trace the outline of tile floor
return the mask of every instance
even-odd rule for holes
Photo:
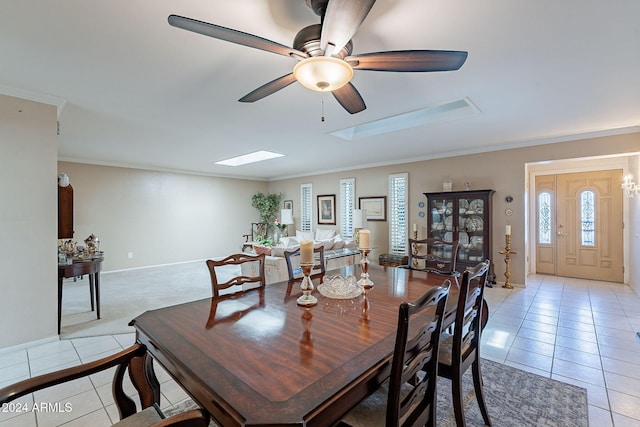
[[[607,427],[640,426],[640,340],[635,336],[640,329],[640,297],[627,286],[603,282],[542,276],[533,276],[528,279],[526,288],[505,289],[498,285],[485,291],[490,310],[490,320],[484,332],[482,346],[483,357],[561,381],[581,386],[588,390],[590,427]],[[117,420],[117,413],[110,394],[111,371],[72,382],[16,401],[32,409],[35,402],[69,402],[71,410],[67,412],[62,405],[51,411],[6,412],[0,408],[0,427],[38,426],[42,427],[107,426]],[[93,360],[115,352],[130,345],[134,339],[133,333],[63,340],[18,351],[0,351],[0,387],[31,376]],[[158,370],[162,393],[162,407],[166,408],[187,399],[187,395],[167,374]]]

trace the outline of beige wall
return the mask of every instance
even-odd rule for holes
[[[489,153],[470,155],[277,181],[269,183],[61,162],[57,164],[56,107],[0,95],[0,240],[5,248],[0,263],[3,273],[0,309],[2,323],[9,326],[0,336],[0,349],[55,337],[57,320],[56,263],[57,224],[56,219],[56,172],[68,173],[75,192],[75,241],[81,241],[93,232],[98,236],[106,253],[105,271],[195,260],[224,255],[239,250],[243,234],[249,231],[249,224],[258,219],[258,212],[250,206],[251,195],[258,191],[283,192],[294,204],[294,216],[300,220],[300,183],[313,183],[313,196],[321,194],[338,194],[339,178],[356,178],[356,197],[388,195],[388,174],[408,172],[410,177],[410,223],[421,224],[420,236],[425,234],[426,221],[418,217],[418,201],[424,200],[423,192],[441,190],[443,180],[452,179],[455,190],[462,189],[463,181],[470,181],[472,189],[492,188],[497,191],[494,197],[494,260],[502,259],[497,253],[506,222],[504,196],[513,195],[514,216],[509,219],[514,231],[513,248],[521,252],[524,247],[525,164],[531,162],[636,152],[640,149],[640,133],[598,138]],[[636,197],[628,203],[631,233],[629,240],[631,286],[640,293],[640,267],[637,261],[640,250],[640,197]],[[370,223],[378,253],[388,250],[387,223]],[[524,256],[515,256],[512,262],[514,283],[524,283],[525,265]],[[629,159],[629,170],[638,180],[640,176],[640,158],[636,155]],[[502,263],[496,262],[498,278],[502,275]],[[128,252],[133,252],[133,259],[127,257]]]
[[[57,336],[57,259],[55,255],[57,238],[57,188],[56,165],[57,152],[56,129],[56,108],[31,101],[0,95],[0,242],[3,246],[0,259],[1,280],[0,323],[4,326],[0,335],[0,348],[15,346],[23,343],[47,339]]]
[[[211,177],[64,162],[58,162],[58,171],[68,174],[74,190],[74,239],[80,244],[93,232],[101,241],[100,249],[105,252],[104,271],[116,270],[197,260],[226,255],[241,250],[242,236],[250,231],[250,223],[258,220],[258,211],[251,206],[251,196],[259,191],[268,191],[266,182]],[[129,253],[133,253],[133,258],[128,258]]]
[[[535,146],[388,166],[354,170],[271,182],[269,188],[271,192],[283,192],[294,201],[294,218],[298,224],[300,212],[300,183],[309,183],[313,184],[314,210],[315,215],[315,196],[321,194],[339,194],[339,179],[344,178],[356,178],[356,197],[388,195],[388,174],[408,172],[410,196],[409,201],[410,211],[409,224],[419,223],[419,237],[426,237],[426,217],[418,217],[418,201],[426,201],[423,192],[442,191],[442,182],[450,179],[453,183],[453,190],[463,190],[464,182],[470,182],[470,189],[494,189],[493,208],[493,256],[497,281],[504,280],[504,257],[498,253],[504,246],[504,231],[507,224],[512,225],[512,250],[520,253],[511,257],[511,281],[515,284],[523,284],[526,276],[525,234],[526,200],[526,163],[636,152],[640,151],[640,133],[626,134]],[[371,257],[376,260],[378,254],[388,251],[388,222],[377,222],[368,224],[372,231],[374,245],[379,248]],[[514,211],[513,216],[507,217],[504,213],[508,206]],[[505,201],[507,194],[515,199],[509,205]],[[314,228],[318,226],[314,215]]]

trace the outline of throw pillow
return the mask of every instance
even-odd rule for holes
[[[305,241],[313,241],[314,239],[314,235],[313,231],[304,231],[296,230],[296,239],[298,242]]]
[[[336,234],[335,230],[331,229],[317,229],[315,235],[315,240],[320,241],[322,241],[333,238]]]

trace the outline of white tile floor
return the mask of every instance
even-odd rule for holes
[[[490,310],[490,320],[483,334],[482,347],[483,357],[551,378],[581,386],[588,390],[590,427],[625,426],[640,426],[640,342],[635,335],[640,329],[640,297],[627,286],[602,282],[534,275],[528,279],[526,288],[504,289],[498,285],[485,291]],[[0,427],[38,426],[43,427],[107,426],[116,421],[118,416],[110,394],[111,371],[53,388],[19,400],[31,410],[25,413],[0,411]],[[64,340],[18,351],[0,351],[0,387],[31,376],[93,360],[115,352],[130,345],[135,340],[132,334]],[[172,406],[186,399],[188,395],[165,373],[158,369],[162,392],[162,408]],[[63,402],[55,411],[33,411],[33,404],[42,402]],[[64,403],[70,403],[71,411],[64,411]]]

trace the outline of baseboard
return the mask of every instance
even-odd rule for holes
[[[199,262],[205,262],[207,259],[197,259],[199,260],[194,260],[171,263],[153,265],[136,267],[114,270],[102,271],[99,273],[104,274],[119,272],[132,271],[137,270],[153,268],[169,266]]]

